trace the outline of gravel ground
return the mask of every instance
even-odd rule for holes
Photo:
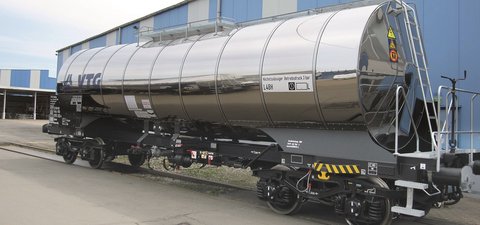
[[[202,168],[200,164],[194,164],[188,168],[181,168],[172,170],[168,170],[168,172],[189,176],[205,179],[211,181],[232,185],[248,189],[254,190],[258,178],[253,176],[250,169],[246,169],[234,168],[223,166],[218,167],[216,166],[210,166],[208,165]],[[155,170],[163,171],[167,171],[163,166],[163,158],[155,158],[150,160],[150,167]],[[114,162],[123,163],[128,164],[128,158],[125,156],[120,156],[115,159]],[[148,168],[147,163],[143,165],[144,168]]]

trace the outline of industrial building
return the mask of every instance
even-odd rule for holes
[[[136,43],[138,30],[145,30],[149,29],[158,30],[184,25],[189,23],[194,24],[198,21],[214,21],[218,16],[224,21],[231,21],[239,23],[317,8],[358,1],[346,0],[187,0],[175,5],[161,10],[125,24],[119,26],[87,39],[58,50],[58,71],[65,60],[72,54],[80,50],[120,44]],[[423,35],[429,63],[430,73],[433,79],[433,86],[441,85],[440,75],[460,76],[463,70],[468,70],[470,75],[469,80],[460,86],[471,89],[476,88],[474,83],[478,83],[480,79],[472,74],[480,74],[480,65],[476,62],[480,51],[477,39],[480,35],[480,28],[477,23],[480,19],[480,1],[474,0],[442,0],[438,1],[418,0],[410,0],[417,10]]]
[[[31,70],[9,69],[0,69],[0,89],[2,97],[1,99],[2,119],[24,119],[28,118],[37,119],[47,119],[49,112],[49,99],[51,95],[55,94],[56,83],[56,79],[49,76],[49,70]]]
[[[361,1],[343,0],[187,0],[106,31],[58,50],[58,71],[69,56],[80,50],[114,45],[135,43],[149,40],[152,36],[142,34],[153,33],[161,36],[162,30],[169,30],[179,28],[186,30],[187,35],[191,30],[214,23],[218,23],[224,26],[244,26],[252,21],[261,20],[267,20],[287,14],[298,13],[307,13],[311,10],[344,4],[357,3]],[[440,85],[450,85],[449,81],[441,78],[441,76],[462,77],[464,69],[468,71],[467,81],[458,82],[459,87],[471,90],[479,90],[478,85],[480,81],[480,65],[477,61],[480,48],[477,40],[480,35],[480,28],[477,23],[480,19],[480,0],[437,0],[433,1],[425,0],[407,0],[416,9],[424,42],[432,86],[435,90]],[[458,109],[463,118],[469,118],[470,105],[460,105]],[[457,122],[465,128],[469,126],[471,121],[465,119]]]

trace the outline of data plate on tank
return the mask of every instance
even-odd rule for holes
[[[286,74],[284,75],[266,75],[262,76],[262,88],[263,92],[313,92],[313,88],[312,75],[310,74],[294,74],[292,75]]]

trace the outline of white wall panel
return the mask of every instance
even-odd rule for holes
[[[145,31],[149,29],[153,29],[154,27],[154,17],[150,17],[150,18],[140,21],[139,26],[141,30],[141,31]],[[146,41],[150,41],[152,39],[150,38],[140,38],[140,42]]]
[[[289,13],[296,12],[297,10],[297,0],[263,0],[262,15],[263,18]]]
[[[203,20],[207,20],[209,16],[209,0],[195,0],[197,1],[190,2],[188,5],[188,22],[193,22]]]
[[[70,50],[68,49],[63,50],[63,54],[62,52],[63,57],[63,61],[65,61],[70,55]]]
[[[41,88],[40,87],[40,71],[38,70],[31,70],[30,79],[30,88],[37,89]]]
[[[62,66],[64,61],[65,62],[68,58],[70,55],[70,50],[68,49],[66,49],[62,51],[62,58],[63,56],[62,62]]]
[[[11,70],[1,70],[0,79],[0,86],[7,87],[11,86],[10,85]]]
[[[118,44],[117,43],[117,32],[115,31],[113,32],[112,32],[106,35],[106,46],[110,46]]]
[[[85,49],[89,49],[89,42],[86,42],[82,43],[82,50]]]
[[[143,28],[145,27],[152,28],[154,27],[154,17],[150,17],[150,18],[140,21],[140,25],[139,25],[142,30],[147,28]]]

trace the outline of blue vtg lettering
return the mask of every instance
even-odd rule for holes
[[[78,87],[81,88],[97,87],[100,85],[101,79],[101,73],[92,73],[88,74],[78,75]],[[63,83],[65,87],[68,87],[73,85],[73,81],[72,80],[73,76],[72,74],[68,74],[66,77],[65,81]]]

